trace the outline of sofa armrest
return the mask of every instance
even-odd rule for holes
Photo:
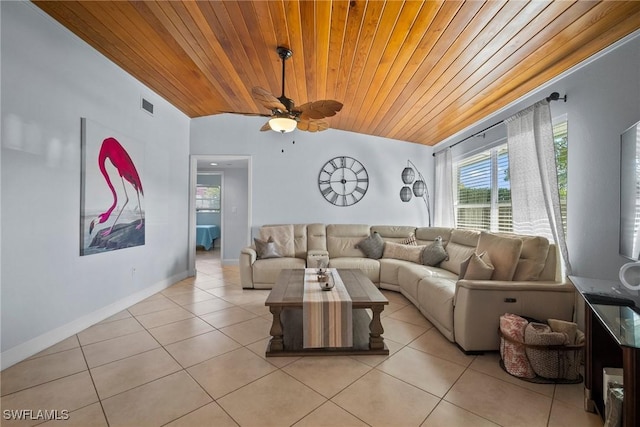
[[[241,284],[242,288],[254,288],[253,277],[253,273],[252,264],[256,261],[257,257],[257,253],[254,247],[246,247],[241,249],[239,265]]]
[[[456,295],[460,288],[466,288],[470,290],[481,290],[524,291],[566,292],[575,292],[575,287],[569,282],[564,283],[552,281],[504,281],[482,280],[471,280],[461,279],[456,284]]]
[[[499,349],[499,339],[497,333],[500,316],[506,313],[512,313],[545,321],[551,318],[569,321],[573,320],[575,300],[575,289],[572,284],[552,281],[534,281],[516,282],[481,280],[459,280],[456,284],[454,300],[454,339],[466,351],[486,351]]]

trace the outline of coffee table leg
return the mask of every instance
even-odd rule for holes
[[[372,307],[373,316],[369,326],[370,328],[370,333],[369,346],[371,350],[375,350],[384,349],[384,340],[382,336],[381,336],[384,332],[381,322],[380,315],[384,308],[385,307],[381,305]]]
[[[270,331],[271,338],[269,350],[272,352],[277,351],[283,351],[283,329],[281,321],[281,316],[282,308],[275,306],[270,306],[269,309],[273,316],[273,322]]]

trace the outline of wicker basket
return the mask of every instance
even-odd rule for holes
[[[535,352],[526,352],[529,354],[535,354],[535,361],[529,356],[529,361],[537,375],[535,378],[529,378],[517,377],[527,381],[539,383],[559,383],[566,384],[581,383],[583,379],[579,371],[582,360],[582,356],[585,343],[573,345],[536,345],[524,343],[504,335],[498,327],[498,334],[501,340],[501,355],[504,354],[502,350],[505,342],[509,342],[523,346],[525,349],[536,350]],[[501,358],[500,365],[507,373],[503,360]],[[538,372],[545,372],[546,376],[539,375]]]

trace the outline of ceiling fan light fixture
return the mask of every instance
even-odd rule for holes
[[[295,130],[297,126],[297,122],[293,119],[286,117],[274,117],[269,120],[269,125],[272,130],[282,133],[287,133]]]

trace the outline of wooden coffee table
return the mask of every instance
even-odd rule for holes
[[[266,351],[266,356],[334,355],[359,355],[363,354],[388,355],[389,351],[384,342],[382,335],[384,331],[380,319],[380,315],[384,308],[389,302],[373,283],[359,269],[339,269],[338,272],[352,300],[353,318],[353,346],[336,348],[303,348],[303,339],[302,318],[304,277],[305,271],[301,269],[284,269],[280,274],[265,303],[274,317],[270,332],[272,336]],[[370,317],[367,308],[372,312]]]

